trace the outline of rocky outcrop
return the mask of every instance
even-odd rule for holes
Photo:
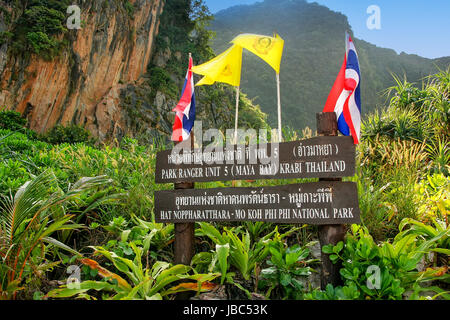
[[[0,105],[21,112],[29,121],[30,128],[39,132],[43,132],[57,124],[73,123],[82,125],[102,140],[122,136],[128,133],[129,112],[121,106],[122,91],[140,83],[154,54],[155,40],[158,33],[159,19],[164,7],[164,0],[139,0],[129,1],[135,9],[131,16],[119,1],[95,0],[82,2],[82,30],[69,30],[66,36],[71,44],[56,58],[48,62],[35,55],[26,57],[7,55],[6,45],[0,46]]]

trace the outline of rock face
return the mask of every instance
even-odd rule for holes
[[[0,47],[0,105],[21,112],[29,121],[30,128],[41,133],[57,124],[75,123],[85,127],[101,140],[120,137],[128,133],[129,114],[121,105],[121,98],[123,90],[140,83],[152,58],[159,26],[159,19],[164,7],[165,0],[139,0],[129,1],[135,8],[132,18],[118,1],[100,0],[85,1],[80,4],[82,25],[81,30],[69,30],[67,35],[71,44],[56,58],[51,61],[45,61],[36,55],[26,58],[7,55],[6,43]],[[0,30],[4,27],[0,22]]]

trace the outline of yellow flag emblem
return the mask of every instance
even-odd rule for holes
[[[241,34],[234,38],[231,42],[236,45],[240,46],[248,50],[256,55],[262,59],[266,62],[279,74],[283,49],[284,47],[284,41],[278,34],[274,37],[267,36],[254,34]]]
[[[192,71],[197,74],[204,75],[204,76],[195,86],[204,85],[209,85],[215,82],[220,82],[227,83],[234,86],[239,86],[240,84],[242,61],[242,47],[234,45],[229,49],[207,62],[197,66],[192,66]]]

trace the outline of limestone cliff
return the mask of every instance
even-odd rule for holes
[[[101,141],[119,139],[126,135],[148,141],[161,136],[170,136],[174,115],[172,109],[176,106],[184,80],[189,52],[194,56],[194,63],[201,63],[213,57],[209,43],[210,35],[203,26],[205,21],[192,20],[192,15],[208,20],[208,14],[201,2],[188,0],[32,0],[21,2],[10,0],[0,0],[0,92],[0,106],[18,111],[28,119],[29,128],[41,133],[58,124],[77,124],[86,128]],[[234,90],[226,85],[196,87],[197,109],[197,119],[203,120],[203,127],[224,129],[233,127],[234,117]],[[240,102],[240,126],[258,128],[266,126],[265,115],[242,94]],[[77,2],[81,10],[81,30],[69,30],[65,27],[67,18],[66,7]],[[32,9],[21,7],[24,2]],[[50,40],[41,31],[48,32]]]
[[[67,30],[65,36],[69,44],[56,58],[46,61],[36,54],[26,55],[12,55],[5,42],[0,48],[0,105],[20,112],[29,119],[29,127],[41,133],[59,123],[73,123],[83,125],[102,140],[127,133],[126,114],[120,106],[120,91],[128,86],[136,84],[146,72],[154,51],[155,39],[158,33],[159,19],[164,7],[164,0],[140,0],[128,1],[134,8],[131,17],[129,11],[125,10],[121,1],[95,0],[91,1],[78,1],[81,8],[82,29],[76,30]],[[13,5],[0,0],[6,10],[14,14]],[[3,10],[0,31],[7,29]]]

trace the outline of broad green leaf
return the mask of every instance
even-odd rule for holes
[[[227,270],[228,268],[228,264],[227,259],[229,254],[230,248],[229,244],[228,243],[224,245],[222,245],[216,244],[216,249],[218,260],[220,271],[222,275],[221,278],[221,284],[223,284],[226,277]]]

